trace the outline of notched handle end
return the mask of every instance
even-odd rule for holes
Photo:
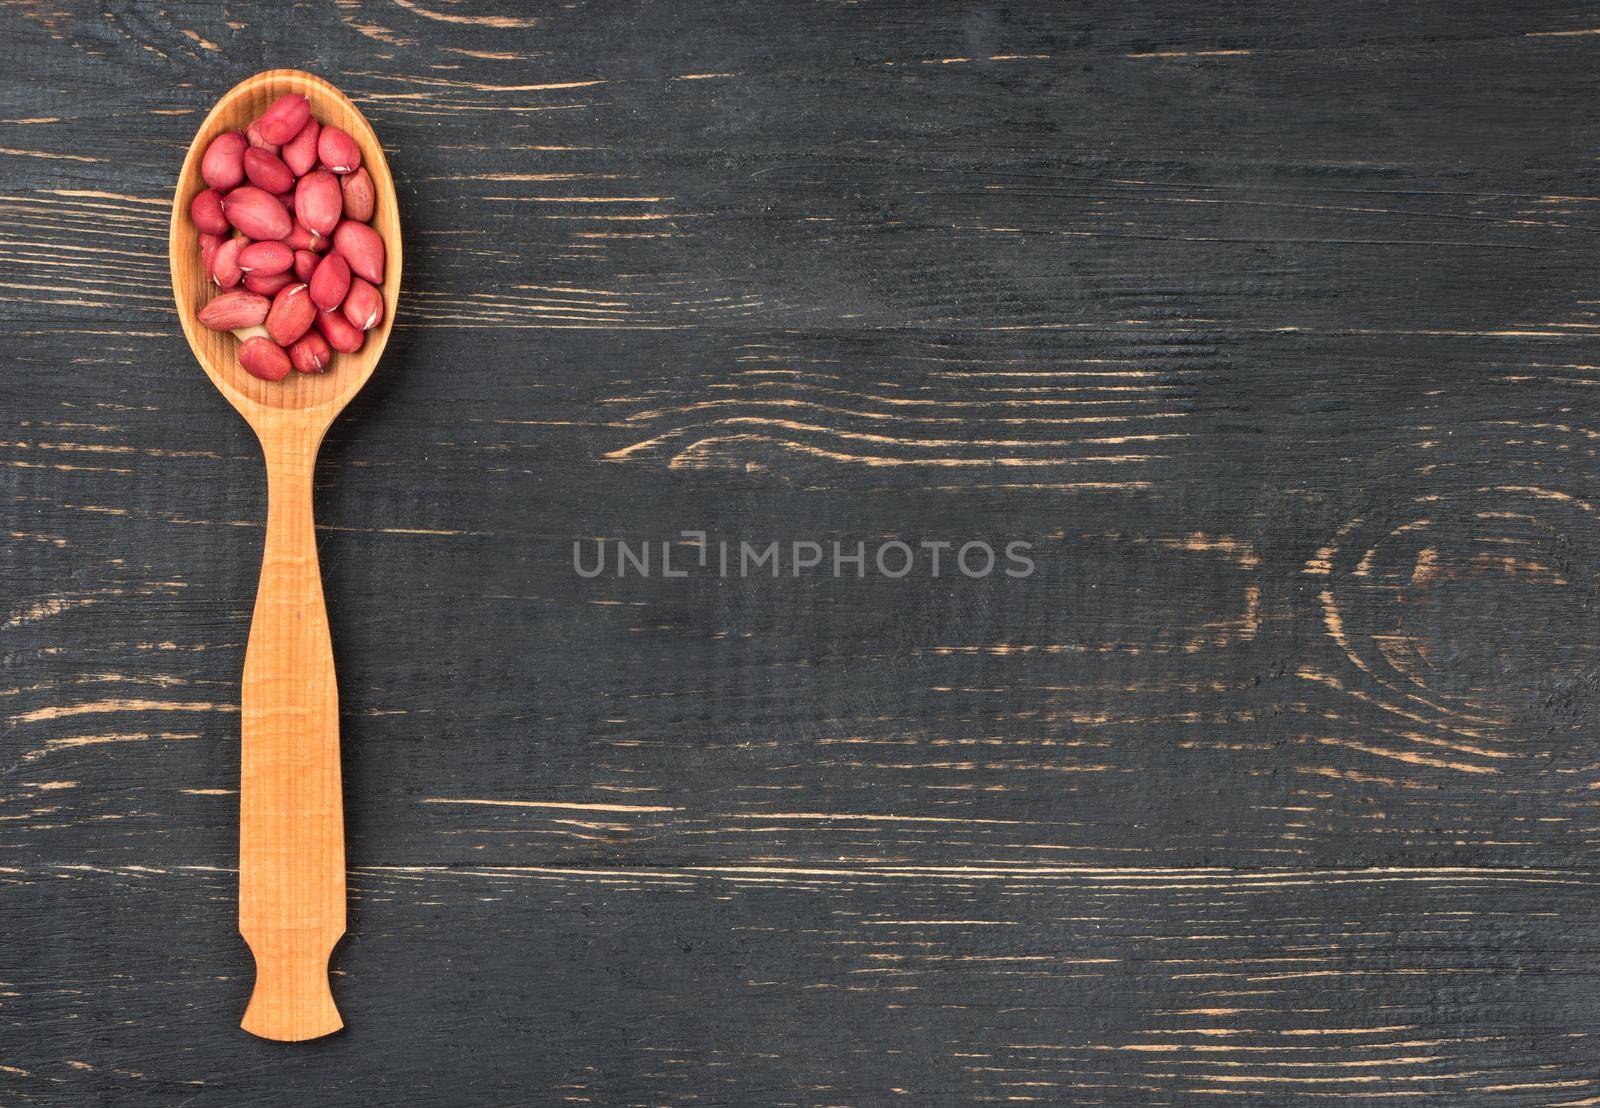
[[[332,996],[328,975],[330,948],[319,954],[314,951],[287,951],[264,954],[253,949],[256,966],[255,985],[241,1025],[244,1030],[259,1037],[280,1041],[302,1041],[332,1034],[344,1026]]]

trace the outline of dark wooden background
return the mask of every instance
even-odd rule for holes
[[[0,6],[0,1104],[1257,1105],[1600,1105],[1600,746],[1596,746],[1600,319],[1600,5],[1575,3],[535,4],[400,0],[288,5],[31,1]],[[262,539],[263,475],[254,440],[197,369],[173,315],[165,257],[167,202],[190,133],[228,86],[272,66],[304,67],[341,85],[376,125],[403,193],[407,286],[385,363],[324,446],[317,503],[342,689],[352,925],[333,962],[346,1032],[308,1046],[264,1043],[237,1030],[252,970],[234,925],[238,682]],[[570,545],[594,536],[656,542],[702,527],[716,540],[1026,539],[1040,566],[1030,579],[579,579]]]

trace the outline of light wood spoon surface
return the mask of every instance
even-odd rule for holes
[[[188,341],[207,376],[253,428],[261,444],[267,469],[268,505],[262,569],[245,658],[241,688],[240,929],[256,960],[256,982],[241,1026],[253,1034],[277,1040],[302,1040],[331,1033],[343,1026],[328,984],[328,957],[345,929],[345,876],[337,688],[313,522],[313,470],[320,443],[333,420],[371,376],[386,344],[395,315],[402,268],[402,248],[395,187],[377,136],[355,106],[334,85],[303,71],[274,69],[248,78],[223,96],[198,130],[179,174],[169,234],[170,265],[178,313]],[[196,314],[217,291],[201,264],[196,231],[187,213],[194,195],[206,187],[199,173],[202,156],[216,135],[244,128],[284,93],[305,93],[319,122],[344,129],[357,142],[378,198],[372,225],[385,241],[384,318],[354,355],[338,353],[324,372],[265,382],[248,374],[237,361],[238,339],[200,325]]]

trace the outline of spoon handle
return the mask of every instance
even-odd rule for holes
[[[345,928],[345,881],[337,690],[313,524],[312,477],[322,430],[285,424],[258,427],[267,464],[268,506],[263,563],[243,670],[240,836],[240,931],[256,959],[256,982],[241,1027],[253,1034],[274,1040],[303,1040],[331,1033],[342,1026],[328,983],[328,959]]]

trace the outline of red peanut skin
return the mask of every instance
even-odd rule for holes
[[[280,144],[287,142],[296,136],[310,117],[310,101],[304,94],[290,93],[280,97],[264,112],[257,122],[261,137],[269,143]]]
[[[272,241],[262,241],[253,243],[242,251],[238,260],[239,267],[245,272],[267,276],[284,272],[290,269],[294,261],[294,251],[282,242]]]
[[[359,277],[354,277],[342,306],[342,312],[351,323],[363,332],[371,329],[382,320],[384,307],[382,296],[376,287]]]
[[[191,220],[198,231],[220,236],[227,234],[230,225],[223,213],[222,204],[222,196],[217,190],[208,188],[196,194],[190,208]]]
[[[289,351],[291,362],[295,370],[301,373],[313,373],[322,372],[331,362],[333,352],[326,339],[316,330],[311,330],[292,346]]]
[[[240,184],[244,178],[243,155],[248,146],[245,136],[237,132],[226,132],[213,140],[202,157],[201,174],[207,185],[224,193]]]
[[[246,175],[252,184],[277,196],[294,188],[296,178],[285,163],[273,153],[263,149],[251,148],[244,151],[243,162]]]
[[[295,188],[295,205],[297,217],[308,229],[329,236],[339,223],[343,208],[343,197],[337,178],[324,168],[317,168],[300,179]]]
[[[280,155],[280,145],[268,142],[261,136],[259,121],[251,123],[247,128],[245,134],[250,147],[263,150],[275,156]]]
[[[239,348],[239,362],[251,375],[264,380],[273,381],[280,380],[290,372],[291,364],[287,353],[269,338],[257,336],[246,340]]]
[[[293,271],[296,279],[303,283],[309,283],[321,259],[319,255],[308,249],[301,248],[293,250]]]
[[[287,347],[302,337],[311,327],[316,315],[316,309],[310,300],[304,284],[291,284],[279,291],[274,298],[265,322],[268,332],[279,345]]]
[[[269,275],[246,274],[243,279],[243,286],[248,290],[268,296],[273,296],[286,286],[293,283],[293,274],[286,272]]]
[[[316,319],[316,328],[335,350],[346,353],[353,353],[360,349],[364,340],[364,333],[355,327],[340,313],[319,310]]]
[[[345,297],[350,286],[351,276],[348,264],[343,257],[337,254],[329,254],[321,260],[309,283],[310,296],[317,307],[325,311],[332,311],[338,308]]]
[[[266,296],[243,290],[235,290],[222,293],[212,299],[198,314],[199,321],[212,330],[224,331],[255,326],[264,322],[271,304]]]
[[[318,153],[320,161],[330,170],[340,174],[352,172],[361,165],[361,149],[348,134],[337,127],[327,126],[322,128],[318,142]]]
[[[363,167],[339,179],[343,196],[343,218],[364,223],[370,221],[374,213],[376,200],[375,189],[367,170]]]
[[[335,229],[333,235],[334,249],[345,258],[352,272],[375,285],[382,286],[385,261],[385,248],[381,236],[370,226],[345,219]]]
[[[300,221],[295,220],[293,229],[288,237],[282,241],[293,249],[309,251],[320,253],[327,250],[331,246],[331,241],[327,236],[319,234],[307,228]]]
[[[285,208],[272,194],[254,186],[246,185],[234,189],[224,197],[222,203],[224,214],[232,225],[248,237],[257,241],[286,239],[293,230],[293,220]]]
[[[297,176],[303,176],[316,166],[318,159],[317,148],[321,127],[318,121],[314,118],[309,118],[297,135],[283,146],[280,156],[291,171]]]
[[[245,246],[249,245],[249,240],[241,238],[230,238],[221,243],[212,256],[211,273],[213,280],[220,288],[228,289],[237,285],[243,276],[238,264],[238,256]]]
[[[377,193],[354,140],[340,128],[322,125],[312,116],[308,99],[299,93],[280,97],[244,133],[229,132],[214,139],[202,159],[201,173],[209,187],[191,202],[190,216],[198,232],[203,263],[223,292],[202,310],[202,321],[220,331],[264,324],[271,338],[257,336],[242,343],[237,354],[242,368],[262,380],[280,381],[290,373],[326,372],[335,351],[354,353],[364,345],[365,331],[382,322],[385,310],[381,288],[386,260],[383,239],[368,224],[375,211]]]
[[[212,263],[215,253],[224,241],[223,235],[201,232],[198,237],[199,247],[203,270],[209,275],[212,271]]]

